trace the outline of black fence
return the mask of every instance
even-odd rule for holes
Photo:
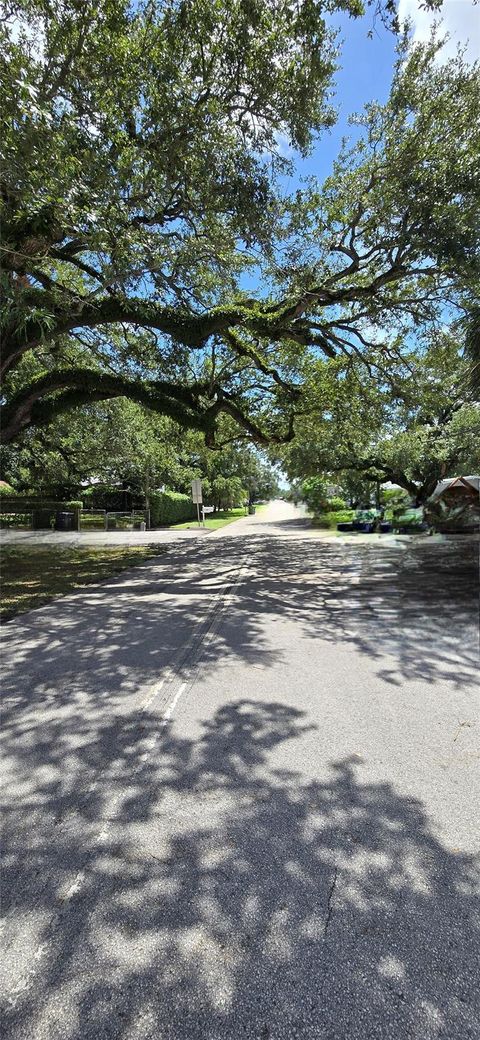
[[[4,529],[25,530],[77,531],[134,531],[150,529],[149,510],[114,511],[97,509],[84,509],[78,504],[49,500],[42,501],[20,496],[10,498],[4,497],[0,502],[0,527]]]

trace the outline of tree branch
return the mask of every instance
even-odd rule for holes
[[[208,383],[194,383],[187,387],[161,380],[137,381],[120,375],[85,369],[70,369],[51,372],[31,382],[1,408],[1,443],[10,443],[29,425],[46,426],[58,415],[80,405],[124,396],[153,411],[171,418],[184,428],[201,430],[205,435],[207,443],[214,445],[217,419],[222,412],[230,415],[248,434],[254,441],[262,444],[281,443],[293,437],[293,415],[287,434],[264,431],[247,413],[244,408],[233,395],[226,395],[218,387],[210,387]]]

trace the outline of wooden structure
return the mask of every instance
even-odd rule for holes
[[[428,521],[436,530],[446,533],[468,533],[480,530],[480,476],[474,475],[450,478],[439,481],[426,506],[426,516]]]

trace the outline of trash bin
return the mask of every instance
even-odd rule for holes
[[[71,531],[73,527],[73,520],[74,514],[70,512],[57,512],[55,516],[55,530],[60,531]]]
[[[140,524],[140,531],[146,531],[146,523],[145,521],[141,521]]]
[[[251,505],[249,505],[248,510],[248,514],[250,515],[254,515],[256,510],[255,511],[255,506]]]

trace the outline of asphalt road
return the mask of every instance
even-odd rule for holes
[[[334,541],[314,535],[291,506],[276,503],[269,511],[187,544],[89,590],[81,590],[4,626],[4,821],[3,859],[5,1040],[291,1040],[480,1040],[479,804],[478,547],[473,540]]]

